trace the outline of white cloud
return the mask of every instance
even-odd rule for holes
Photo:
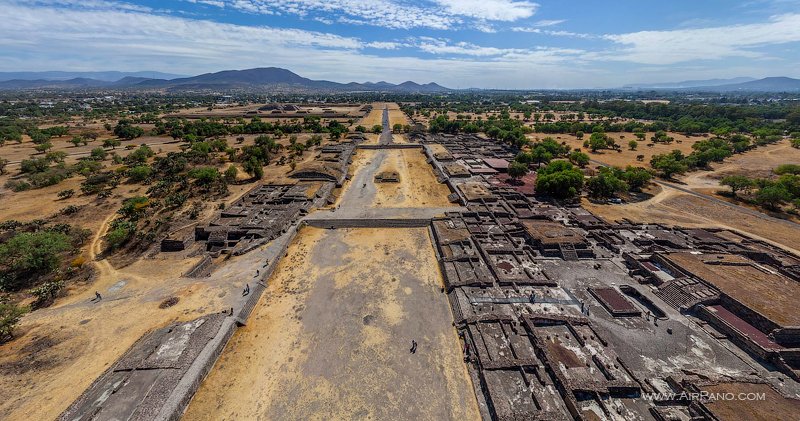
[[[526,1],[502,0],[435,0],[435,2],[442,6],[450,13],[454,15],[470,17],[480,19],[496,21],[513,21],[528,18],[534,15],[539,7],[538,4]]]
[[[68,7],[82,9],[105,9],[114,8],[120,10],[131,11],[149,12],[153,10],[149,7],[117,1],[109,0],[31,0],[24,2],[24,4],[31,7],[36,6],[53,6]]]
[[[582,33],[570,32],[572,31],[543,29],[539,27],[513,27],[510,29],[514,32],[532,33],[553,36],[562,37],[566,37],[584,39],[590,39],[599,38],[598,36],[590,34]]]
[[[567,20],[539,20],[532,25],[535,27],[548,27],[558,25],[566,21]]]
[[[466,27],[474,27],[485,32],[490,32],[494,29],[485,21],[513,21],[530,17],[536,12],[539,6],[533,2],[514,0],[430,0],[422,2],[415,2],[396,0],[212,0],[231,8],[254,14],[289,14],[304,17],[324,14],[324,19],[335,19],[342,23],[378,26],[395,29],[426,28],[445,30]]]
[[[388,50],[395,50],[403,47],[407,47],[408,45],[403,43],[393,42],[387,42],[375,41],[373,42],[369,42],[363,45],[369,48]]]
[[[425,52],[438,55],[460,55],[482,57],[501,56],[516,52],[518,53],[526,50],[506,49],[491,47],[484,47],[465,42],[461,42],[451,43],[450,40],[430,38],[431,37],[420,37],[416,47]]]
[[[736,57],[754,58],[763,57],[763,53],[754,50],[755,47],[782,44],[800,41],[800,14],[785,14],[771,18],[768,22],[695,29],[682,29],[667,31],[646,31],[624,34],[603,36],[604,38],[622,46],[619,50],[607,54],[607,59],[629,61],[646,64],[664,65],[697,60],[709,60]]]
[[[219,0],[183,0],[190,3],[197,4],[202,4],[223,8],[225,7],[225,3],[223,1]]]

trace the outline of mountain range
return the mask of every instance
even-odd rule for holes
[[[419,84],[411,81],[395,84],[384,82],[370,83],[340,83],[323,80],[313,80],[298,75],[286,69],[271,67],[242,70],[229,70],[190,77],[166,78],[150,78],[129,75],[114,81],[110,81],[84,77],[65,79],[49,79],[43,77],[39,79],[15,79],[0,81],[0,89],[12,90],[27,89],[92,89],[97,88],[139,90],[220,90],[243,89],[277,89],[301,91],[371,91],[394,92],[443,92],[449,90],[435,83]]]
[[[677,82],[632,84],[624,86],[625,89],[678,89],[700,87],[707,87],[742,83],[756,80],[755,78],[749,77],[736,77],[738,78],[724,79],[692,80]]]
[[[151,71],[128,72],[112,71],[76,72],[54,71],[42,71],[40,72],[0,72],[0,82],[15,80],[24,80],[63,81],[73,79],[92,79],[100,81],[114,82],[127,77],[143,78],[172,79],[186,77],[186,75],[182,75]]]

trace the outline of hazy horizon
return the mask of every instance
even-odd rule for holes
[[[486,0],[437,0],[414,2],[399,0],[132,0],[124,1],[102,0],[0,0],[0,12],[11,18],[0,30],[0,72],[79,71],[163,72],[190,76],[224,70],[270,67],[286,68],[304,77],[339,82],[434,82],[450,88],[528,89],[611,88],[634,84],[679,82],[685,80],[783,76],[798,77],[800,30],[799,0],[757,0],[734,4],[719,0],[703,2],[676,1],[662,4],[624,0],[610,4],[567,5],[552,1]]]

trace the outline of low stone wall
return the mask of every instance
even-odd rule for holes
[[[373,145],[368,145],[362,144],[357,146],[357,149],[373,150],[390,149],[422,149],[424,145],[418,144],[397,144],[391,143],[393,144]]]
[[[216,335],[201,352],[181,379],[154,420],[161,421],[179,421],[186,408],[202,382],[213,367],[236,329],[236,324],[231,317],[225,319]]]
[[[193,278],[205,277],[210,275],[210,269],[213,262],[212,258],[208,255],[206,255],[188,271],[184,275],[184,277]]]
[[[405,228],[428,227],[432,220],[423,218],[415,219],[410,219],[312,219],[302,222],[309,226],[328,229],[355,228]]]
[[[293,225],[288,231],[288,237],[276,255],[276,258],[269,262],[266,268],[260,272],[260,276],[255,284],[251,286],[249,295],[241,309],[236,314],[236,321],[240,324],[244,325],[266,289],[267,281],[275,271],[281,259],[286,253],[290,244],[292,243],[298,232],[298,227]]]

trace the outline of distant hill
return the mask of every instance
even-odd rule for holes
[[[623,89],[646,89],[691,91],[716,92],[791,92],[800,91],[800,79],[795,79],[787,77],[770,77],[761,79],[743,78],[702,80],[660,84],[634,85],[627,86]]]
[[[314,80],[303,77],[283,68],[270,67],[242,70],[229,70],[190,77],[181,77],[172,79],[135,76],[130,75],[110,81],[83,77],[60,80],[55,80],[42,78],[33,80],[18,78],[0,82],[0,89],[78,89],[101,88],[139,90],[220,90],[243,89],[278,89],[302,91],[370,91],[393,92],[422,92],[427,93],[448,91],[448,89],[435,83],[421,84],[409,81],[397,85],[386,82],[370,83],[340,83],[323,80]]]
[[[174,79],[186,76],[152,71],[126,72],[113,71],[91,72],[74,72],[52,71],[44,71],[42,72],[0,72],[0,82],[14,80],[25,80],[64,81],[79,78],[92,79],[100,81],[114,82],[127,77],[154,79]]]
[[[27,80],[17,79],[4,81],[0,82],[0,89],[14,90],[35,89],[63,89],[65,90],[74,89],[98,88],[111,86],[114,82],[109,82],[85,78],[74,78],[67,80],[46,80],[42,79],[34,80]]]
[[[419,92],[439,92],[449,90],[435,83],[421,85],[410,81],[397,85],[386,82],[370,83],[359,83],[353,82],[345,84],[323,80],[313,80],[298,75],[286,69],[271,67],[242,70],[231,70],[205,74],[192,77],[169,80],[151,80],[140,83],[135,87],[146,88],[189,89],[277,88],[282,88],[304,90],[362,91]]]
[[[726,92],[741,91],[764,92],[789,92],[800,91],[800,79],[795,79],[787,77],[770,77],[741,83],[715,86],[698,87],[697,90],[704,90]]]
[[[677,89],[699,87],[703,87],[716,86],[749,82],[757,79],[750,77],[736,77],[738,78],[724,79],[694,80],[690,80],[678,82],[652,83],[646,84],[636,84],[626,85],[624,89]]]

